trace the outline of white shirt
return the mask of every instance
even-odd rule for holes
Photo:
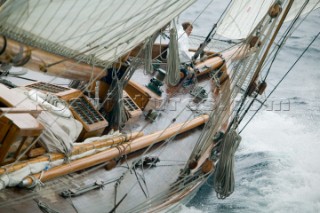
[[[189,51],[189,46],[190,48],[189,42],[189,38],[185,31],[182,28],[178,30],[178,50],[180,61],[180,63],[186,63],[191,62],[192,56],[192,55]]]

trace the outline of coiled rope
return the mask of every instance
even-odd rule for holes
[[[234,156],[237,149],[239,145],[241,140],[241,136],[237,133],[235,129],[231,129],[227,134],[222,144],[221,143],[222,147],[220,159],[217,164],[217,166],[214,178],[215,185],[214,185],[217,196],[220,199],[224,199],[226,198],[233,193],[235,187],[234,168]]]
[[[179,58],[178,49],[177,32],[175,23],[172,23],[173,27],[170,30],[170,38],[169,49],[168,64],[168,68],[166,80],[167,84],[172,85],[170,86],[175,86],[179,83],[180,79],[180,74],[179,70],[180,62]]]
[[[153,72],[152,61],[152,49],[154,41],[153,36],[149,37],[146,41],[145,46],[145,51],[144,49],[145,55],[145,69],[146,73],[152,74],[151,73]]]

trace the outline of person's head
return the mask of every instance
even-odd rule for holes
[[[188,36],[190,36],[191,32],[192,32],[193,26],[190,22],[186,22],[182,23],[183,30],[185,31]]]

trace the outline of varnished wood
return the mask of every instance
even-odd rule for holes
[[[125,88],[125,90],[128,94],[141,109],[143,110],[148,103],[151,97],[152,93],[148,92],[146,89],[146,87],[144,87],[130,80]]]
[[[72,153],[71,151],[71,156],[81,154],[87,151],[89,151],[93,149],[98,149],[106,146],[110,146],[114,144],[120,143],[134,139],[143,135],[144,134],[140,132],[136,132],[136,133],[127,134],[123,136],[118,136],[110,139],[93,141],[93,143],[76,146],[74,147]],[[0,169],[0,175],[4,174],[6,172],[10,173],[18,170],[30,164],[48,161],[53,161],[66,158],[65,157],[65,155],[61,153],[50,153],[45,155],[33,158],[30,159],[22,162],[18,162],[13,165],[8,165],[1,168]],[[39,152],[39,150],[35,148],[35,152]],[[37,154],[37,153],[32,152],[31,151],[32,155]],[[42,152],[41,149],[40,152]]]
[[[49,86],[56,86],[54,85],[49,83],[41,82],[32,82],[34,83],[24,85],[23,88],[25,88],[29,90],[34,89],[35,89],[42,92],[46,94],[49,93],[53,94],[62,99],[66,101],[71,100],[69,99],[80,97],[82,94],[83,93],[79,90],[62,86],[59,85],[60,88],[64,88],[66,90],[59,92],[48,92],[47,90],[43,89],[41,89],[41,86],[36,86],[40,83],[42,83]]]
[[[70,99],[69,102],[69,106],[72,113],[75,118],[76,119],[82,123],[83,127],[82,131],[79,136],[77,140],[81,141],[89,137],[98,136],[102,135],[103,132],[106,126],[107,127],[108,126],[108,122],[104,118],[95,108],[85,95],[81,95],[83,96],[78,97],[75,99]],[[83,100],[85,100],[87,105],[91,106],[91,110],[92,109],[95,111],[93,112],[89,112],[98,115],[101,120],[95,122],[90,124],[91,123],[88,123],[83,119],[81,114],[74,108],[73,103],[77,98],[83,98]]]
[[[6,49],[4,53],[0,55],[0,61],[7,63],[11,63],[11,57],[19,54],[20,46],[31,51],[31,59],[23,66],[32,70],[46,73],[50,75],[58,76],[64,78],[79,80],[89,81],[91,79],[99,79],[106,75],[107,73],[103,68],[99,67],[94,67],[90,65],[78,62],[71,59],[50,67],[46,67],[46,65],[58,62],[59,61],[65,60],[65,58],[60,56],[49,53],[42,50],[25,45],[17,42],[7,38],[7,45]],[[4,40],[0,38],[0,50],[4,45]]]
[[[43,127],[38,121],[29,114],[21,113],[16,114],[12,113],[8,113],[0,117],[0,127],[8,131],[1,131],[1,135],[0,137],[2,140],[0,141],[1,145],[0,150],[0,164],[5,164],[11,162],[11,161],[6,160],[9,151],[11,147],[16,141],[20,137],[22,137],[22,141],[18,142],[20,143],[18,148],[15,152],[12,161],[23,151],[22,149],[26,142],[28,137],[33,137],[33,140],[42,133]]]
[[[133,99],[124,91],[123,90],[123,94],[124,106],[129,115],[130,118],[140,117],[138,116],[142,115],[142,111]],[[130,106],[125,105],[129,103],[124,103],[126,102],[128,102],[126,101],[130,102],[129,104]],[[134,107],[134,109],[131,108]]]
[[[124,155],[144,148],[152,144],[157,143],[175,135],[188,131],[196,127],[205,123],[209,119],[209,115],[203,115],[196,118],[181,124],[176,124],[164,131],[162,130],[149,135],[144,136],[114,148],[109,149],[101,152],[94,155],[89,156],[82,159],[76,160],[66,165],[62,165],[51,169],[46,172],[39,174],[33,175],[37,180],[41,176],[41,181],[47,181],[55,178],[61,176],[99,164],[105,162],[112,160],[116,157]],[[33,179],[29,177],[22,181],[26,184],[32,184]]]
[[[99,149],[105,147],[116,145],[123,142],[127,141],[143,136],[143,132],[134,132],[136,133],[131,133],[119,136],[116,136],[112,138],[108,139],[103,139],[94,141],[88,144],[84,144],[78,143],[78,145],[74,146],[72,150],[71,155],[75,155],[79,154],[95,149]],[[36,157],[42,155],[46,153],[45,149],[41,147],[33,149],[28,153],[28,157],[33,158],[31,157]]]
[[[37,109],[31,109],[16,107],[0,107],[0,117],[2,114],[11,113],[26,113],[30,114],[34,117],[37,118],[39,114],[43,111],[45,110],[39,108]]]
[[[154,43],[152,49],[152,59],[156,59],[166,60],[167,56],[167,54],[168,44],[160,44]],[[143,46],[145,44],[141,44],[139,45],[131,51],[130,56],[135,57],[144,57],[144,53]]]

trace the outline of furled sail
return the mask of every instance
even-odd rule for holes
[[[253,0],[237,0],[233,1],[228,10],[224,19],[219,25],[217,29],[218,34],[227,38],[234,39],[242,39],[247,37],[250,33],[258,24],[269,9],[272,4],[279,0],[265,0],[261,1]],[[307,4],[301,15],[305,14],[311,11],[320,7],[320,0],[310,0],[300,1],[296,0],[293,4],[291,9],[285,21],[289,21],[295,18],[299,11],[306,2]]]
[[[176,1],[164,0],[116,0],[47,0],[11,0],[6,2],[1,8],[0,19],[0,34],[17,41],[45,50],[49,52],[89,63],[94,57],[96,66],[104,61],[114,61],[132,49],[162,27],[185,9],[191,5],[195,0],[180,0]]]

